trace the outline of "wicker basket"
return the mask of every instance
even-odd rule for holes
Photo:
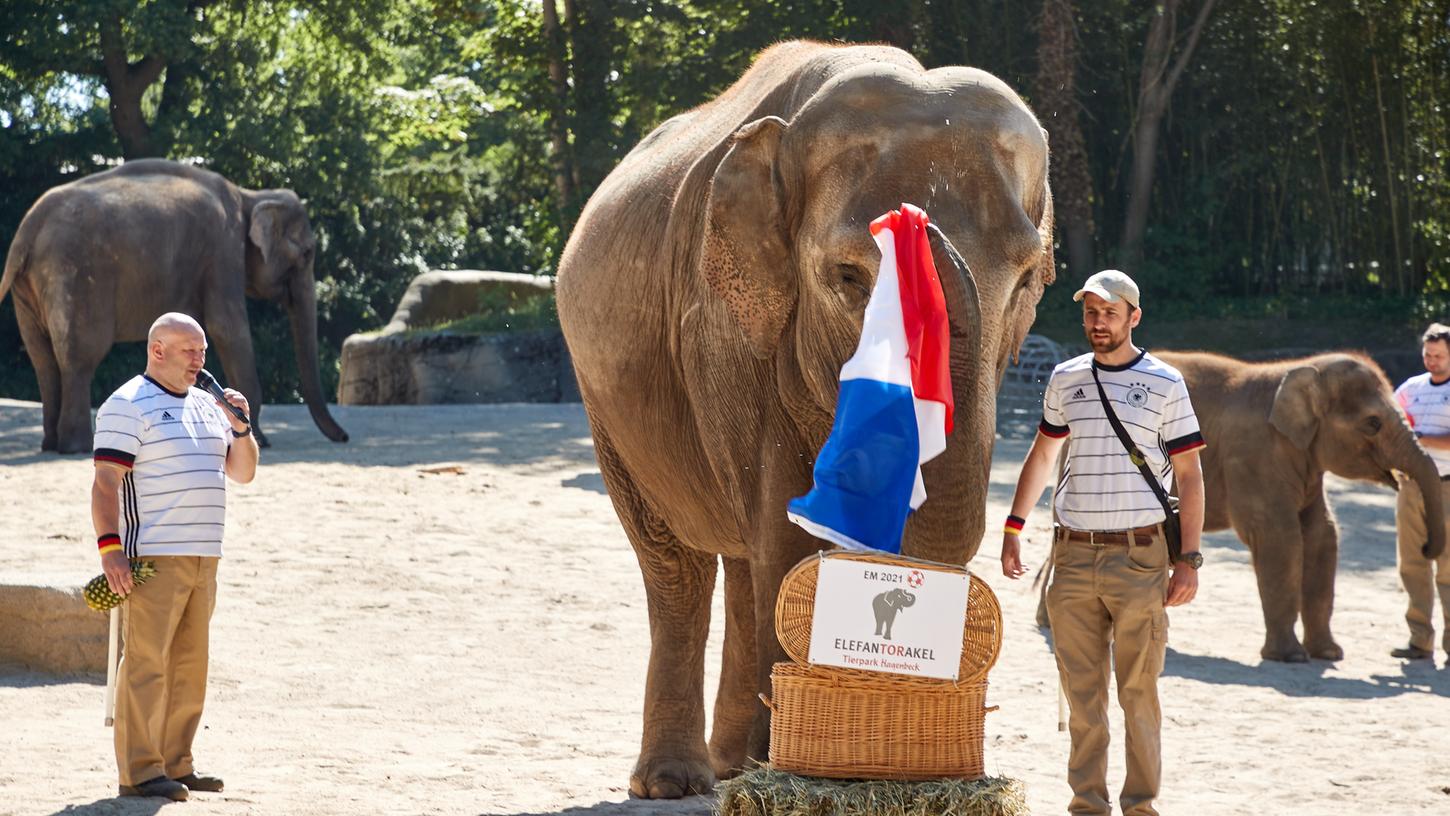
[[[843,779],[874,779],[908,781],[947,778],[977,779],[983,776],[984,716],[993,709],[985,706],[986,680],[952,685],[880,673],[810,668],[783,661],[772,668],[772,698],[766,702],[772,711],[769,757],[772,768],[803,775]]]
[[[1002,636],[1002,622],[1000,606],[994,593],[984,581],[974,575],[970,579],[958,683],[963,684],[983,680],[999,655]],[[797,664],[806,665],[808,661],[820,557],[813,554],[796,565],[783,579],[776,606],[775,622],[778,639],[786,652]],[[963,568],[891,555],[856,552],[831,552],[825,557],[863,561],[942,572],[963,573]],[[858,669],[830,668],[830,672],[848,676],[882,677],[881,673]],[[913,679],[918,682],[951,684],[950,680]]]

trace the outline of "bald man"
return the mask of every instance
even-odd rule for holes
[[[260,451],[248,425],[223,408],[222,403],[194,385],[205,360],[207,340],[198,322],[183,313],[168,313],[157,319],[148,333],[146,371],[117,389],[99,409],[96,421],[92,512],[103,571],[112,590],[128,598],[122,608],[125,651],[118,673],[114,737],[121,796],[156,796],[178,801],[187,799],[191,790],[221,792],[222,779],[196,772],[191,747],[201,719],[207,681],[209,620],[215,603],[217,565],[222,552],[227,480],[248,484],[255,476]],[[158,573],[143,585],[134,585],[129,560],[139,558],[154,562]],[[226,400],[248,417],[249,404],[239,392],[227,388]]]

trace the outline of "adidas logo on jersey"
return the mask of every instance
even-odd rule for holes
[[[162,418],[164,420],[174,420],[174,416],[170,415],[169,411],[163,411]]]
[[[1082,388],[1078,388],[1071,396],[1070,399],[1075,400],[1086,399],[1086,394]]]

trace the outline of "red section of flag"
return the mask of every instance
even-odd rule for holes
[[[874,235],[882,228],[890,228],[894,238],[903,321],[908,344],[914,395],[918,398],[942,403],[946,406],[945,431],[949,434],[953,428],[954,402],[949,368],[950,350],[947,311],[941,283],[934,265],[926,227],[929,221],[925,211],[904,202],[899,210],[890,212],[872,222],[871,230]]]

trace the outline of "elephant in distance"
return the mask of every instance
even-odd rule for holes
[[[314,257],[316,242],[303,204],[290,189],[247,190],[208,170],[171,161],[150,159],[133,161],[48,190],[25,215],[10,246],[0,284],[0,300],[12,289],[20,333],[38,379],[43,407],[42,450],[73,453],[91,450],[90,387],[95,370],[115,342],[144,340],[155,317],[172,310],[192,315],[203,325],[230,382],[251,403],[258,444],[268,444],[257,422],[263,404],[245,303],[247,297],[274,299],[287,308],[303,397],[318,428],[332,441],[345,442],[348,434],[331,418],[322,389],[317,351]]]

